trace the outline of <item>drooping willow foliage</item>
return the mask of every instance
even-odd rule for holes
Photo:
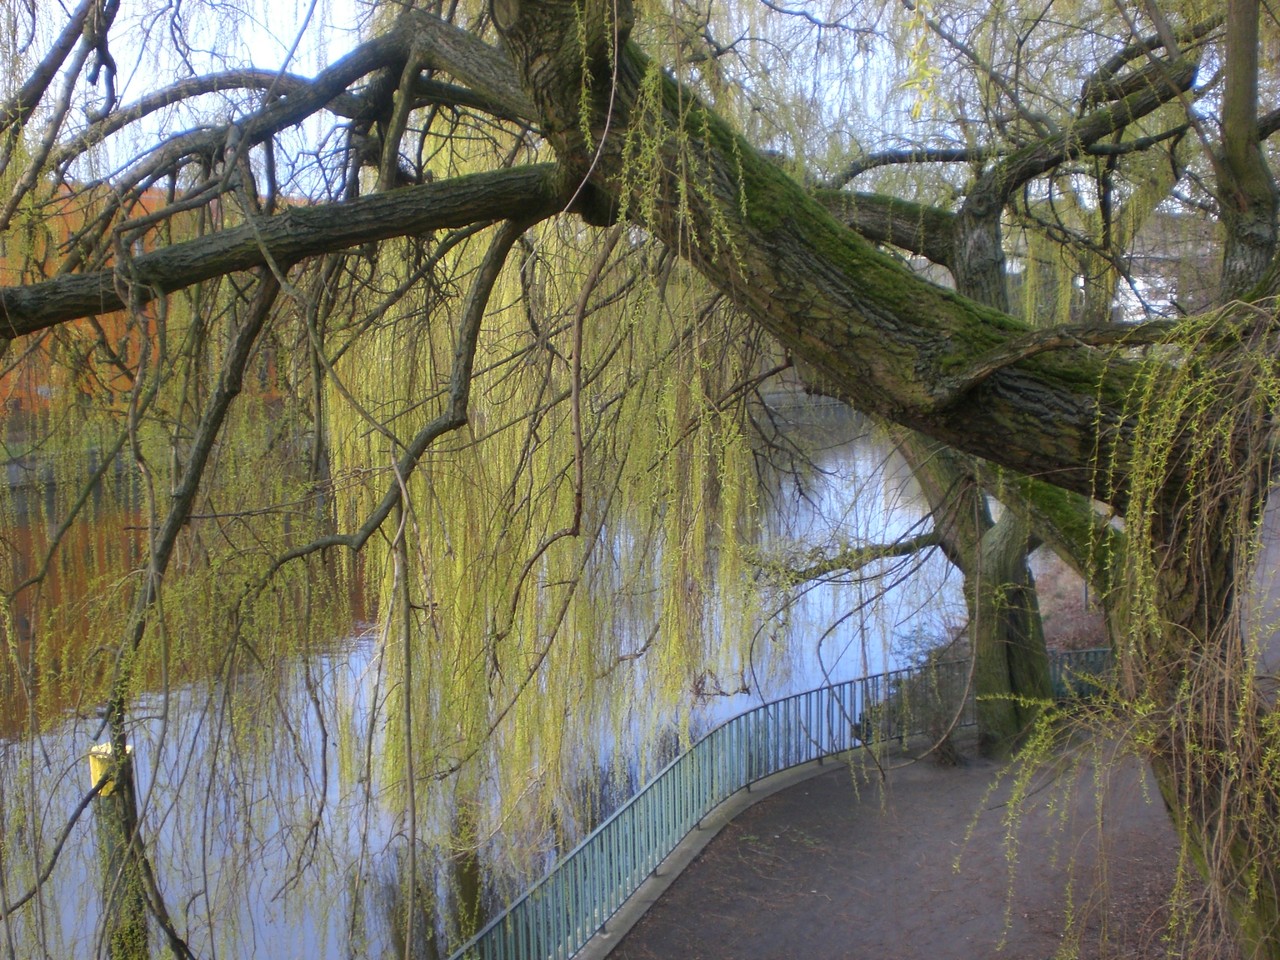
[[[329,565],[335,586],[309,598],[298,571],[287,571],[234,622],[226,617],[258,570],[285,545],[313,536],[326,521],[302,460],[305,424],[269,345],[255,356],[245,394],[234,407],[202,479],[200,500],[178,543],[154,632],[133,651],[118,647],[153,536],[184,469],[200,414],[215,388],[220,359],[245,308],[230,284],[210,284],[193,294],[173,297],[154,317],[66,327],[13,358],[6,437],[11,482],[3,488],[9,656],[23,695],[5,699],[10,710],[20,707],[35,730],[60,716],[68,703],[99,701],[112,678],[131,674],[130,696],[152,686],[171,668],[166,683],[221,672],[239,642],[267,661],[346,620],[352,573],[346,557]],[[207,637],[212,623],[219,623],[219,639]]]
[[[1170,956],[1216,956],[1235,949],[1245,956],[1262,955],[1274,933],[1274,864],[1260,853],[1275,842],[1277,730],[1271,644],[1274,616],[1274,523],[1262,508],[1275,471],[1273,426],[1280,399],[1274,336],[1275,299],[1263,298],[1251,303],[1236,302],[1182,322],[1166,343],[1149,351],[1131,397],[1136,455],[1128,466],[1131,499],[1125,515],[1095,529],[1088,553],[1095,581],[1111,584],[1106,600],[1116,669],[1085,709],[1058,709],[1047,713],[1012,768],[1010,874],[1016,875],[1016,829],[1031,805],[1046,765],[1067,765],[1074,773],[1060,778],[1054,809],[1077,790],[1093,790],[1101,821],[1113,779],[1122,780],[1138,765],[1144,792],[1162,797],[1172,814],[1178,839],[1176,869],[1166,906],[1163,939]],[[1082,945],[1089,936],[1090,912],[1071,910],[1069,936]],[[1170,482],[1172,472],[1186,468],[1183,481]],[[1200,635],[1190,635],[1188,622],[1203,626]]]
[[[740,672],[756,609],[743,553],[755,524],[755,472],[742,414],[743,388],[759,369],[748,337],[722,338],[729,316],[670,261],[660,264],[661,284],[643,274],[661,254],[636,236],[618,232],[598,251],[562,228],[548,225],[524,236],[493,291],[477,358],[468,426],[434,445],[405,486],[408,507],[392,529],[370,543],[365,559],[386,639],[392,716],[412,705],[413,723],[392,725],[387,758],[401,777],[437,778],[478,754],[486,756],[499,800],[498,822],[533,823],[567,802],[564,779],[605,743],[631,741],[641,726],[684,711],[693,682],[700,673]],[[409,435],[437,415],[456,347],[450,306],[402,305],[347,350],[334,372],[350,397],[328,397],[335,477],[353,477],[338,488],[339,523],[355,523],[383,493],[391,468],[368,470],[366,465],[391,462],[389,439],[378,423]],[[450,267],[464,279],[488,243],[483,234],[456,248]]]
[[[123,734],[139,748],[143,823],[160,883],[204,893],[180,927],[193,946],[237,949],[259,921],[243,904],[272,901],[321,941],[380,944],[416,929],[419,943],[462,938],[494,903],[487,887],[515,893],[557,847],[577,840],[634,780],[668,757],[670,729],[686,740],[695,691],[738,685],[759,612],[744,551],[756,540],[758,479],[745,411],[777,357],[684,264],[635,229],[598,235],[561,220],[521,231],[483,305],[466,425],[435,439],[409,477],[395,471],[407,443],[445,409],[471,290],[501,225],[444,232],[326,258],[286,276],[203,468],[194,468],[203,425],[257,304],[250,277],[211,281],[144,307],[67,326],[8,354],[6,452],[14,482],[1,486],[5,570],[3,867],[5,904],[32,887],[39,907],[58,895],[37,881],[84,779],[73,759],[108,735],[102,705],[123,704]],[[5,283],[46,276],[118,199],[108,191],[39,184],[25,195],[31,229],[20,250],[8,234]],[[430,110],[415,119],[420,169],[456,175],[528,143],[519,134]],[[234,225],[263,204],[302,204],[300,197],[261,197],[242,185],[224,203],[173,217],[160,228],[167,243]],[[138,637],[132,637],[153,556],[180,489],[193,476],[199,489]],[[148,188],[122,215],[140,219],[135,241],[85,250],[85,257],[135,256],[159,242],[145,218],[189,189],[180,175]],[[390,485],[402,485],[402,504],[357,551],[313,545],[362,526]],[[74,923],[41,931],[25,912],[6,919],[19,943],[75,944]],[[350,873],[342,909],[317,917],[325,889]],[[93,883],[61,909],[99,916]],[[91,847],[60,877],[93,875]],[[379,190],[369,173],[353,173],[347,191]],[[353,661],[343,658],[355,631],[367,635]],[[198,845],[181,842],[196,823],[206,835]]]
[[[1183,839],[1183,870],[1190,876],[1230,877],[1232,897],[1210,897],[1208,920],[1248,952],[1274,936],[1276,875],[1269,858],[1250,854],[1275,842],[1278,735],[1268,674],[1274,600],[1271,580],[1273,540],[1262,506],[1275,474],[1274,422],[1280,399],[1274,336],[1275,299],[1262,299],[1250,304],[1233,303],[1183,326],[1176,345],[1184,352],[1176,380],[1152,377],[1142,386],[1139,426],[1144,471],[1136,476],[1136,519],[1167,514],[1173,502],[1183,523],[1176,537],[1164,526],[1136,523],[1128,531],[1127,633],[1118,645],[1128,697],[1139,719],[1135,738],[1142,745],[1178,744],[1164,789]],[[1169,607],[1191,611],[1184,620],[1207,624],[1202,642],[1190,644],[1168,622]],[[1151,546],[1172,540],[1178,544],[1187,568],[1175,577]],[[1174,456],[1190,467],[1181,489],[1170,489],[1167,467]],[[1179,711],[1150,709],[1173,692]],[[1189,928],[1197,918],[1188,913],[1176,918]],[[1175,416],[1184,429],[1168,428]]]

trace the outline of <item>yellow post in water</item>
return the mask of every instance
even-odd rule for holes
[[[89,752],[89,759],[91,778],[91,786],[96,785],[103,776],[114,776],[116,772],[116,766],[112,744],[108,742],[92,747]],[[109,778],[98,795],[102,797],[111,796],[115,788],[115,780]],[[129,744],[125,749],[126,763],[131,759],[133,748]]]
[[[126,745],[123,758],[118,758],[110,742],[93,746],[89,752],[91,787],[108,777],[94,802],[103,882],[104,918],[107,924],[106,951],[109,960],[150,960],[148,926],[140,856],[136,849],[137,811],[133,786],[132,747]]]

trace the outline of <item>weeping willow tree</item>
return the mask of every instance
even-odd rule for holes
[[[1278,118],[1258,113],[1258,42],[1273,43],[1274,25],[1244,0],[1223,11],[1064,5],[1051,16],[981,18],[920,4],[892,28],[911,40],[906,87],[920,97],[899,121],[928,112],[944,48],[977,68],[956,142],[850,156],[838,130],[805,155],[829,65],[810,54],[814,91],[778,106],[761,76],[778,22],[870,42],[880,22],[754,7],[722,24],[699,9],[499,0],[486,7],[388,5],[359,22],[309,7],[266,70],[212,5],[160,12],[88,0],[66,15],[7,5],[14,52],[0,110],[6,275],[1,293],[12,462],[35,478],[5,493],[7,706],[25,739],[4,754],[11,770],[39,771],[66,702],[106,706],[84,735],[148,741],[135,843],[150,913],[174,954],[203,955],[254,936],[244,902],[278,898],[321,943],[356,951],[385,942],[367,908],[384,869],[404,954],[462,934],[478,915],[476,866],[464,853],[534,825],[566,839],[589,814],[565,768],[635,725],[638,704],[685,701],[700,672],[735,670],[754,611],[743,564],[756,506],[744,401],[762,377],[789,363],[863,411],[963,452],[964,505],[986,509],[974,478],[1092,576],[1108,601],[1125,683],[1117,714],[1153,763],[1191,854],[1249,953],[1276,956],[1275,797],[1268,768],[1273,733],[1241,616],[1269,474],[1276,212],[1265,147]],[[1100,322],[1120,280],[1138,227],[1183,195],[1225,223],[1221,302],[1247,299],[1188,324]],[[33,939],[55,954],[77,935],[48,922],[64,841],[94,796],[34,775],[1,779],[0,902],[9,953]],[[372,624],[356,676],[314,643],[357,617]],[[1069,324],[1036,329],[1010,314],[1007,249],[1022,257],[1027,302]],[[986,517],[953,535],[967,551],[992,532],[992,556],[1024,553],[1029,536]],[[1023,85],[1022,48],[1075,69],[1072,87]],[[187,855],[173,810],[195,793],[208,837]],[[917,253],[951,270],[959,293],[932,286],[886,247]],[[341,910],[324,910],[344,837],[356,838]],[[905,184],[961,189],[933,206],[886,193]],[[913,169],[863,195],[846,188],[855,173]],[[133,63],[174,74],[133,93]],[[876,71],[843,52],[829,72]],[[420,919],[440,899],[456,928]],[[425,864],[440,854],[453,864],[450,882]],[[1219,82],[1201,79],[1204,59],[1223,64]],[[180,912],[167,891],[191,888]]]

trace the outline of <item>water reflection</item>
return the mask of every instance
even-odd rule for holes
[[[142,831],[173,921],[196,956],[441,956],[607,815],[689,738],[750,706],[797,690],[885,670],[895,657],[894,638],[944,636],[962,616],[959,584],[936,555],[804,586],[784,605],[782,592],[770,591],[771,615],[759,624],[748,661],[697,676],[688,692],[690,712],[654,739],[646,717],[608,731],[582,732],[584,762],[571,778],[573,798],[557,807],[550,836],[530,834],[529,824],[502,818],[501,791],[535,789],[533,784],[500,784],[482,760],[442,779],[419,778],[414,821],[405,812],[402,788],[383,762],[390,725],[384,639],[372,630],[267,671],[244,665],[216,681],[193,681],[138,698],[128,732],[135,751]],[[850,442],[848,415],[833,410],[827,419],[793,423],[792,429],[831,438],[812,471],[778,478],[763,548],[766,555],[818,545],[878,542],[907,533],[922,520],[922,509],[906,469],[883,446],[864,436]],[[90,784],[86,756],[104,732],[97,717],[73,715],[24,740],[7,733],[0,742],[0,896],[7,904],[31,884]],[[83,956],[102,952],[97,838],[88,812],[72,830],[36,906],[8,919],[3,940],[17,956]],[[645,659],[626,663],[630,683],[644,689]]]

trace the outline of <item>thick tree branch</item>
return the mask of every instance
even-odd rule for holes
[[[1129,95],[1151,81],[1150,68],[1157,63],[1148,63],[1145,67],[1122,75],[1122,71],[1130,64],[1165,47],[1164,39],[1157,33],[1125,45],[1087,77],[1082,86],[1080,101],[1083,108]],[[1183,51],[1182,45],[1203,39],[1223,24],[1224,17],[1219,14],[1180,31],[1173,31],[1173,37],[1178,45],[1166,52],[1178,57]]]
[[[924,257],[933,263],[948,267],[952,265],[954,253],[955,215],[939,208],[878,194],[859,193],[837,190],[820,190],[814,196],[839,220],[868,239],[893,245]]]
[[[1264,140],[1275,134],[1280,128],[1280,108],[1271,111],[1260,118],[1258,122],[1258,136],[1260,140]]]
[[[581,46],[559,47],[577,22],[597,23],[571,2],[504,0],[504,15],[497,19],[571,185],[585,183],[685,255],[713,284],[861,409],[916,429],[964,450],[1087,493],[1124,499],[1122,490],[1097,491],[1094,466],[1097,461],[1127,463],[1126,404],[1133,368],[1118,358],[1080,349],[1042,352],[997,370],[940,410],[932,387],[1026,332],[1025,324],[925,282],[832,218],[804,189],[735,134],[690,91],[656,70],[632,44],[610,59],[608,35],[594,38],[602,61],[584,63]],[[1146,106],[1147,93],[1084,120],[1085,128],[1113,127]],[[622,147],[639,138],[657,158],[653,176],[636,170]],[[579,121],[584,67],[615,80],[590,87],[592,116]],[[1078,149],[1064,138],[1032,154],[1037,159]],[[665,173],[687,171],[681,179]]]
[[[979,194],[1002,206],[1031,179],[1085,153],[1090,146],[1146,116],[1191,88],[1199,66],[1188,58],[1173,63],[1160,62],[1160,70],[1153,70],[1149,77],[1150,82],[1124,98],[1101,107],[1079,118],[1070,128],[1042,139],[1009,155],[982,176],[970,192],[970,196]]]
[[[1008,152],[991,148],[975,147],[918,147],[874,152],[849,162],[840,172],[820,185],[824,189],[838,189],[865,172],[885,166],[912,165],[923,163],[981,163]]]
[[[1155,320],[1137,325],[1110,324],[1099,326],[1061,326],[1043,330],[1034,330],[1004,343],[978,359],[962,372],[944,378],[933,388],[940,408],[955,402],[999,370],[1026,360],[1043,352],[1078,347],[1094,348],[1113,345],[1139,346],[1165,342],[1176,329],[1176,321]]]
[[[933,263],[953,269],[958,219],[956,214],[936,207],[879,194],[847,191],[824,185],[814,192],[815,197],[838,219],[868,239],[891,244],[926,258]],[[995,151],[958,149],[954,151],[893,152],[900,159],[890,160],[887,154],[876,154],[850,165],[844,173],[851,177],[882,162],[918,162],[923,159],[943,162],[947,153],[954,162],[977,162],[1002,155]],[[1083,154],[1093,156],[1121,156],[1148,150],[1183,134],[1190,128],[1184,123],[1154,135],[1118,142],[1095,142],[1084,146]],[[1276,111],[1274,122],[1280,127],[1280,111]],[[843,175],[835,181],[837,185],[845,179]]]
[[[293,96],[272,101],[253,113],[223,126],[201,129],[171,137],[132,166],[120,179],[130,185],[147,182],[161,171],[168,170],[184,156],[207,155],[229,148],[256,146],[283,129],[296,124],[324,108],[329,103],[346,92],[349,86],[374,71],[403,62],[407,58],[409,49],[404,33],[392,31],[366,42],[319,74]]]
[[[241,226],[137,256],[120,270],[71,275],[22,287],[0,288],[0,335],[11,338],[31,333],[75,318],[122,309],[130,295],[138,304],[216,276],[260,266],[270,259],[285,266],[317,254],[345,249],[363,243],[509,217],[531,219],[546,216],[563,207],[564,199],[552,191],[552,166],[538,165],[518,169],[477,174],[356,199],[350,203],[288,209],[276,216],[256,218]]]
[[[957,249],[952,268],[958,291],[998,309],[1009,311],[1001,217],[1012,196],[1030,180],[1085,152],[1090,146],[1153,111],[1188,88],[1196,75],[1196,65],[1185,58],[1168,66],[1163,60],[1154,62],[1144,85],[1129,95],[1079,119],[1066,130],[1057,131],[999,160],[980,175],[968,190],[957,220],[954,243]]]
[[[761,570],[790,584],[796,584],[814,580],[836,573],[855,573],[877,561],[907,557],[926,549],[941,546],[940,533],[931,530],[913,537],[887,543],[848,546],[830,554],[810,552],[801,557],[770,559],[761,563]]]
[[[1128,101],[1129,105],[1107,121],[1129,115],[1135,119],[1152,111],[1144,105],[1148,98],[1128,100],[1136,95],[1149,94],[1154,89],[1168,89],[1170,77],[1183,91],[1187,88],[1164,60],[1156,60],[1139,69],[1121,75],[1120,71],[1136,58],[1161,48],[1163,44],[1156,35],[1126,47],[1109,60],[1085,81],[1080,96],[1081,110],[1117,101]],[[979,164],[1013,154],[1010,148],[980,147],[914,147],[877,151],[852,160],[834,176],[820,184],[823,189],[838,189],[865,172],[885,166],[930,163],[954,163]],[[1135,152],[1175,134],[1169,131],[1122,147],[1097,143],[1102,138],[1115,130],[1104,123],[1096,128],[1101,133],[1081,132],[1079,126],[1065,132],[1078,137],[1084,153]],[[1222,24],[1223,17],[1214,17],[1178,34],[1179,39],[1186,41],[1202,39]],[[1060,140],[1062,134],[1046,134],[1045,140]],[[1280,110],[1269,122],[1280,126]],[[1106,116],[1101,110],[1090,115],[1101,120]],[[1269,124],[1265,120],[1259,126],[1266,130]],[[1155,104],[1166,102],[1168,96]]]
[[[509,64],[500,52],[467,31],[423,12],[409,11],[400,16],[389,31],[366,42],[287,96],[274,98],[254,112],[223,125],[203,128],[171,137],[137,161],[116,180],[115,188],[125,190],[120,201],[125,204],[159,177],[176,170],[185,158],[229,154],[235,157],[334,103],[350,107],[348,87],[373,72],[391,69],[398,73],[409,60],[416,59],[423,69],[444,72],[465,85],[479,102],[491,104],[496,115],[522,118],[534,114],[531,102],[518,87]],[[115,212],[114,203],[100,220]]]
[[[164,108],[199,96],[232,90],[246,90],[269,91],[282,97],[299,97],[308,90],[314,81],[310,78],[267,70],[237,70],[202,75],[186,79],[154,92],[127,106],[93,123],[52,155],[51,165],[60,167],[119,130]],[[323,105],[336,115],[352,118],[360,115],[364,106],[362,98],[344,90]]]
[[[498,111],[515,118],[533,118],[537,116],[534,102],[525,92],[505,55],[470,32],[455,26],[425,12],[411,11],[404,13],[393,32],[406,31],[411,48],[421,57],[425,69],[441,71],[451,76]]]

